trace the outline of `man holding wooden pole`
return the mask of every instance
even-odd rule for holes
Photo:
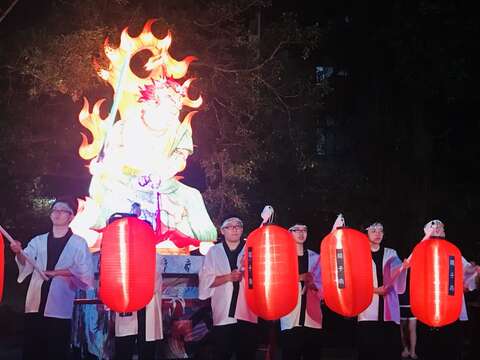
[[[85,289],[93,285],[93,262],[86,241],[72,232],[69,226],[75,216],[77,208],[75,199],[64,198],[56,200],[51,207],[50,218],[52,225],[51,231],[34,237],[22,251],[21,242],[11,239],[10,245],[19,269],[18,282],[22,282],[28,275],[32,274],[27,293],[25,311],[25,335],[23,359],[67,359],[70,339],[70,325],[76,288],[81,288]]]

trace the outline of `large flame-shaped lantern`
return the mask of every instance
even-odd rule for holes
[[[109,224],[104,230],[101,248],[99,294],[100,299],[111,309],[118,312],[136,311],[146,306],[153,296],[154,288],[156,257],[154,232],[149,224],[135,217],[124,217]]]
[[[461,311],[463,295],[463,281],[462,258],[460,250],[454,245],[443,238],[432,237],[419,243],[414,249],[411,260],[410,289],[410,297],[411,309],[414,315],[422,322],[432,327],[440,327],[452,323],[458,319]]]
[[[0,303],[2,300],[3,295],[4,279],[4,242],[2,234],[0,232]]]
[[[184,77],[192,61],[197,59],[193,56],[187,56],[183,61],[178,61],[171,57],[168,51],[172,41],[172,36],[170,31],[164,39],[157,39],[150,30],[155,20],[149,20],[145,25],[141,34],[137,37],[131,37],[128,33],[128,28],[123,29],[119,48],[111,48],[107,37],[104,44],[105,54],[110,61],[108,69],[102,69],[98,66],[98,75],[110,84],[114,90],[121,119],[125,119],[128,109],[138,106],[139,88],[152,84],[152,80],[171,79],[170,82]],[[105,124],[99,114],[101,105],[105,99],[101,99],[95,103],[92,113],[89,113],[89,102],[84,98],[84,106],[79,116],[80,123],[92,133],[93,139],[92,143],[88,143],[87,137],[82,133],[82,143],[79,150],[80,156],[87,160],[94,158],[99,154],[110,124]],[[186,105],[192,108],[198,108],[202,103],[202,97],[193,100],[188,97],[188,89],[194,79],[190,78],[181,85],[175,82],[175,86],[168,92],[178,100],[180,106]],[[151,51],[152,55],[145,65],[145,69],[150,72],[148,77],[142,78],[136,75],[130,68],[130,60],[138,53],[145,50]],[[188,123],[193,114],[186,118]],[[109,120],[113,122],[113,118]]]
[[[322,240],[320,257],[322,273],[322,278],[325,304],[332,310],[337,313],[346,317],[352,317],[357,315],[366,309],[371,304],[373,293],[373,284],[372,261],[371,253],[368,238],[365,234],[350,228],[342,227],[335,230],[329,234]]]
[[[152,32],[153,20],[149,20],[138,37],[130,37],[127,27],[122,31],[120,45],[112,49],[107,39],[105,43],[105,54],[109,61],[108,67],[103,69],[96,65],[99,76],[110,84],[114,91],[113,103],[108,116],[104,120],[100,115],[100,109],[104,99],[98,100],[91,109],[86,98],[78,120],[90,133],[90,139],[83,132],[79,153],[83,159],[90,160],[89,169],[92,176],[88,198],[83,202],[84,206],[71,225],[74,231],[86,238],[91,248],[97,249],[102,239],[90,230],[103,228],[113,213],[129,213],[134,204],[140,204],[142,218],[151,222],[155,229],[160,250],[173,254],[184,254],[199,247],[201,242],[213,243],[217,237],[216,229],[211,220],[198,190],[181,183],[177,174],[186,168],[187,159],[194,151],[191,120],[202,103],[202,97],[190,98],[189,90],[194,78],[185,78],[191,62],[196,59],[191,55],[177,62],[168,52],[173,39],[170,32],[163,38],[157,38]],[[131,60],[141,51],[150,52],[150,56],[144,66],[149,75],[142,77],[138,76],[132,71]],[[184,106],[193,109],[184,113]],[[117,121],[117,113],[121,116]]]
[[[291,312],[296,306],[298,299],[298,284],[299,280],[297,255],[295,242],[291,234],[284,228],[274,225],[265,225],[255,230],[249,234],[245,247],[244,257],[245,277],[245,290],[247,303],[250,309],[260,317],[266,320],[275,320]]]

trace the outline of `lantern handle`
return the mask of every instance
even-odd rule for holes
[[[331,232],[335,231],[336,229],[340,227],[344,227],[346,226],[344,216],[343,218],[343,214],[340,213],[337,217],[332,228]]]
[[[262,211],[261,213],[261,217],[263,220],[260,225],[261,228],[266,223],[270,224],[273,222],[274,214],[274,210],[272,206],[268,205],[266,205]]]

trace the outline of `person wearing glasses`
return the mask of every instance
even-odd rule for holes
[[[319,254],[313,251],[306,249],[304,245],[307,239],[308,230],[306,225],[300,223],[296,223],[288,229],[296,242],[299,273],[299,292],[297,304],[293,311],[280,319],[282,350],[284,359],[297,360],[318,359],[321,347],[321,337],[322,321],[321,300],[323,296],[321,281],[321,272],[319,264]]]
[[[257,343],[257,316],[248,308],[244,292],[243,263],[243,253],[245,242],[242,238],[243,230],[243,221],[237,217],[230,217],[223,222],[220,229],[225,240],[210,248],[205,257],[199,276],[199,298],[203,300],[210,297],[211,301],[213,324],[213,328],[210,335],[212,340],[213,350],[213,358],[217,360],[228,360],[235,354],[237,360],[248,360],[255,359],[255,355]]]
[[[22,282],[26,277],[32,274],[26,297],[23,359],[67,359],[69,351],[71,320],[75,293],[78,288],[85,289],[93,286],[93,266],[91,254],[84,239],[72,233],[69,225],[75,216],[77,209],[76,200],[68,198],[60,198],[55,201],[51,207],[50,216],[52,226],[49,232],[34,237],[23,250],[20,242],[16,241],[10,245],[19,269],[18,282]],[[48,280],[44,280],[41,274],[32,267],[23,254],[34,260]]]

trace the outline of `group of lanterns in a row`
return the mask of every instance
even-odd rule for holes
[[[126,217],[113,222],[104,230],[101,253],[99,295],[101,300],[113,310],[121,312],[138,310],[146,305],[153,296],[155,272],[155,237],[151,227],[143,221],[133,217]],[[263,225],[248,236],[244,251],[245,287],[247,302],[252,311],[262,318],[268,320],[278,319],[292,311],[298,302],[299,278],[296,246],[292,236],[286,229],[275,225]],[[438,238],[431,238],[419,243],[414,249],[411,260],[410,302],[413,314],[421,321],[431,326],[438,327],[448,324],[458,319],[462,304],[463,284],[462,259],[460,251],[448,241]],[[341,226],[329,234],[321,242],[320,261],[325,305],[342,316],[353,317],[365,310],[371,304],[373,292],[372,257],[367,236],[359,231]]]

